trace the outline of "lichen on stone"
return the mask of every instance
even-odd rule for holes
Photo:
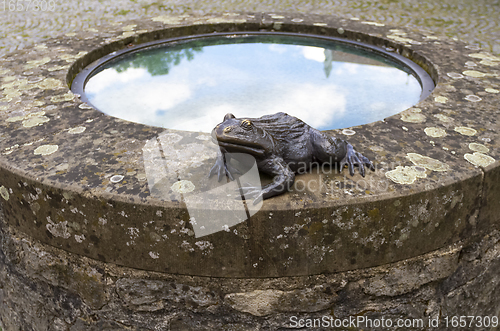
[[[439,120],[446,123],[450,123],[454,120],[453,119],[443,114],[435,114],[434,117],[435,117]]]
[[[49,155],[55,153],[58,149],[58,145],[53,145],[47,144],[49,145],[42,145],[38,147],[34,150],[34,154],[36,155],[40,155],[44,156]]]
[[[68,130],[68,133],[73,134],[78,134],[83,133],[86,129],[86,127],[81,126],[77,126],[79,127],[72,128]]]
[[[411,108],[401,113],[401,120],[405,122],[414,123],[422,123],[426,121],[426,116],[421,113],[421,109],[417,108]]]
[[[4,200],[8,201],[10,196],[9,193],[8,189],[2,185],[0,188],[0,194]]]
[[[477,132],[478,131],[472,128],[466,127],[460,126],[462,127],[455,127],[454,130],[455,131],[463,135],[470,136],[474,136]]]
[[[385,176],[394,182],[400,184],[410,184],[414,183],[417,178],[426,178],[427,176],[424,168],[422,172],[422,168],[415,166],[397,166],[396,169],[386,172]]]
[[[500,93],[500,90],[495,89],[491,88],[486,88],[485,90],[486,92],[495,94]]]
[[[486,167],[495,162],[496,160],[490,156],[484,154],[479,152],[475,152],[472,154],[468,153],[464,155],[464,158],[468,161],[476,166],[481,167]]]
[[[487,53],[473,53],[468,55],[470,56],[468,57],[476,58],[484,60],[496,61],[500,61],[500,57],[497,57]]]
[[[75,96],[72,92],[67,92],[66,94],[54,96],[49,99],[53,102],[60,102],[69,101],[73,101]]]
[[[161,16],[154,17],[150,20],[157,22],[160,22],[166,24],[178,24],[182,22],[182,18],[174,16],[168,15],[163,15]]]
[[[195,189],[195,185],[190,181],[186,180],[182,180],[175,182],[171,187],[172,191],[179,193],[187,193],[191,192]]]
[[[488,153],[489,152],[489,148],[482,144],[476,143],[470,143],[469,146],[470,149],[476,152],[484,153]]]
[[[442,103],[443,103],[443,104],[447,102],[448,98],[443,96],[438,96],[434,98],[435,102]]]
[[[36,85],[37,87],[42,89],[43,90],[54,90],[65,86],[63,84],[59,79],[51,78],[46,78],[37,84]]]
[[[445,130],[441,128],[433,127],[428,127],[424,129],[424,131],[428,136],[436,138],[440,137],[444,137],[447,135]]]
[[[487,76],[489,74],[474,70],[467,70],[462,73],[465,75],[471,77],[477,78],[481,78]]]
[[[464,99],[468,101],[474,102],[478,102],[482,100],[481,98],[475,95],[467,95]]]
[[[434,171],[447,171],[451,168],[446,164],[438,160],[425,156],[415,153],[407,153],[407,157],[414,165],[418,166]]]
[[[24,64],[24,69],[27,70],[35,68],[50,62],[52,58],[48,57],[44,57],[44,58],[37,60],[29,60],[25,66]]]

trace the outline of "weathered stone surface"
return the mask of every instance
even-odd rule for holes
[[[324,310],[331,306],[337,295],[325,291],[324,287],[321,285],[313,288],[309,288],[301,290],[288,291],[272,290],[256,290],[251,292],[239,293],[233,293],[226,295],[225,302],[233,308],[239,311],[249,313],[256,316],[265,316],[273,313],[282,312],[314,312]]]
[[[459,244],[419,257],[383,266],[327,275],[252,279],[195,277],[151,272],[121,267],[75,255],[37,242],[13,230],[1,220],[0,247],[0,323],[5,331],[31,330],[173,330],[280,330],[295,329],[293,321],[297,319],[347,318],[359,316],[372,319],[390,319],[394,321],[401,318],[420,319],[426,323],[433,318],[441,318],[440,326],[435,330],[450,330],[444,326],[444,316],[498,316],[500,304],[500,231],[495,231],[466,246]],[[92,279],[95,292],[77,284],[82,279]],[[69,275],[75,276],[75,282],[63,280]]]

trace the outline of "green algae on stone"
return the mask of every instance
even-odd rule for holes
[[[415,153],[407,153],[407,157],[411,162],[417,166],[418,166],[434,171],[447,171],[451,168],[446,164],[438,160],[425,156]]]
[[[490,156],[484,154],[479,152],[475,152],[472,154],[468,153],[464,155],[464,158],[468,161],[476,166],[481,167],[486,167],[495,162],[496,160]]]

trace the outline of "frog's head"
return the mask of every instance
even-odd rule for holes
[[[224,121],[216,126],[212,132],[212,137],[215,143],[224,148],[227,152],[236,153],[245,153],[257,156],[262,156],[274,152],[275,144],[273,137],[265,130],[253,124],[251,120],[246,118],[238,119],[232,114],[229,113],[224,116]]]

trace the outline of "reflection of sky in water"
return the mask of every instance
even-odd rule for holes
[[[86,83],[85,92],[90,102],[104,113],[130,121],[169,128],[209,132],[229,111],[237,117],[256,117],[281,111],[297,117],[314,127],[321,129],[341,128],[373,122],[399,112],[418,102],[421,91],[420,84],[412,75],[371,58],[363,57],[352,49],[347,53],[337,49],[329,50],[319,47],[282,44],[239,43],[204,47],[194,52],[191,61],[184,57],[171,61],[168,73],[151,75],[151,68],[143,64],[145,58],[138,53],[115,64],[122,65],[119,72],[112,66],[99,72]],[[165,49],[142,50],[142,54],[165,54]]]

